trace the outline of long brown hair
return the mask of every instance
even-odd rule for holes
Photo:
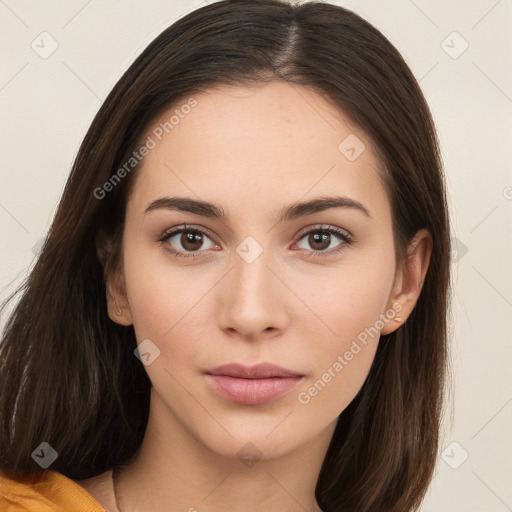
[[[129,67],[101,106],[79,150],[52,225],[32,273],[8,301],[19,299],[6,324],[0,347],[0,467],[6,471],[36,474],[43,470],[30,455],[41,442],[48,442],[59,454],[51,468],[73,479],[92,477],[128,461],[141,445],[149,413],[150,379],[133,353],[136,343],[133,327],[122,327],[108,319],[104,271],[97,254],[96,238],[103,231],[113,242],[107,265],[117,265],[127,196],[136,168],[100,199],[97,193],[130,157],[151,121],[179,100],[221,84],[250,85],[278,80],[308,87],[329,100],[369,137],[378,153],[383,172],[382,177],[391,203],[397,263],[406,262],[408,243],[419,229],[426,227],[433,237],[433,250],[422,292],[410,317],[397,331],[382,337],[371,370],[360,392],[341,414],[317,482],[316,499],[324,511],[401,512],[418,509],[431,480],[437,453],[447,368],[447,329],[450,253],[449,224],[444,180],[435,129],[428,106],[414,77],[395,47],[373,26],[351,11],[321,2],[292,5],[278,0],[225,0],[194,10],[161,33]]]

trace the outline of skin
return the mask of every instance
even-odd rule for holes
[[[367,327],[374,326],[380,315],[399,307],[401,321],[389,320],[380,331],[384,335],[400,327],[411,312],[419,296],[431,254],[432,239],[424,229],[411,241],[411,254],[404,273],[396,269],[390,203],[378,175],[379,165],[368,138],[319,95],[305,88],[277,82],[265,86],[250,88],[222,86],[194,96],[199,104],[144,158],[128,201],[120,266],[106,281],[110,319],[134,327],[138,343],[148,338],[160,349],[160,355],[145,368],[153,384],[149,421],[143,443],[133,462],[120,472],[118,495],[121,511],[164,510],[212,512],[227,508],[234,512],[319,511],[313,492],[338,417],[355,396],[367,378],[380,336],[370,337],[357,354],[305,405],[297,399],[325,374]],[[261,405],[235,404],[214,393],[201,371],[230,361],[251,364],[271,362],[306,375],[300,386],[272,403]],[[278,224],[280,210],[295,202],[333,195],[347,196],[364,204],[371,216],[350,208],[333,208]],[[205,200],[221,206],[229,216],[226,221],[164,208],[143,213],[151,202],[168,195]],[[157,241],[166,230],[184,223],[212,232],[197,243],[196,258],[178,258],[165,251],[165,244],[187,254],[178,234],[163,244]],[[324,250],[306,234],[322,225],[339,227],[349,232],[355,240],[349,245],[331,234]],[[337,147],[349,134],[355,134],[367,148],[352,162]],[[247,236],[253,237],[264,251],[256,260],[248,264],[236,251]],[[259,459],[249,468],[236,454],[249,442],[257,448]],[[154,123],[167,121],[175,106]],[[95,485],[79,482],[94,495]],[[331,255],[315,257],[321,250]]]

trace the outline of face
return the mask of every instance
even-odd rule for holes
[[[133,323],[138,343],[145,343],[146,370],[153,384],[152,399],[203,445],[217,453],[232,457],[248,441],[257,447],[263,457],[274,457],[290,451],[334,427],[337,419],[363,385],[375,355],[380,332],[390,332],[397,307],[390,301],[396,277],[390,202],[377,174],[379,166],[368,138],[348,122],[330,103],[306,88],[277,82],[256,88],[220,87],[194,96],[194,108],[173,107],[151,126],[146,134],[153,142],[137,173],[127,205],[121,273],[127,300],[121,322]],[[270,362],[299,377],[273,377],[254,379],[207,375],[214,367],[234,362],[247,366]],[[162,128],[177,108],[180,113],[166,133]],[[193,207],[193,201],[213,204],[217,208]],[[310,207],[290,209],[300,203],[311,203]],[[180,203],[170,198],[189,199]]]

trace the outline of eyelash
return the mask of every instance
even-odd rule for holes
[[[352,236],[346,231],[333,226],[324,226],[322,225],[301,233],[297,241],[298,242],[311,233],[328,233],[334,235],[343,242],[335,248],[328,251],[309,251],[313,257],[322,257],[331,256],[338,253],[345,247],[343,246],[352,244],[354,240]],[[184,225],[177,227],[163,233],[163,235],[158,239],[165,251],[176,257],[187,258],[193,258],[200,257],[203,251],[194,251],[187,254],[176,250],[169,246],[166,242],[175,235],[179,233],[185,232],[204,235],[211,239],[212,237],[211,233],[204,228],[200,229],[196,227],[184,224]]]

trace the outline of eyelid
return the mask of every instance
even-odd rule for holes
[[[164,231],[160,237],[159,237],[158,241],[162,241],[180,232],[185,231],[193,231],[201,233],[206,235],[210,238],[215,238],[211,231],[207,228],[199,225],[195,225],[183,223],[183,224],[175,226]]]

